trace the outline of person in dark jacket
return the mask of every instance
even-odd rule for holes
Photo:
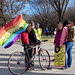
[[[31,31],[31,25],[28,25],[27,29],[25,29],[27,30],[21,33],[21,38],[22,44],[27,45],[29,45],[29,34]],[[28,56],[27,52],[26,55],[28,59],[30,57],[31,58],[27,60],[30,60],[32,62],[33,53],[33,49],[31,48],[29,51],[28,49],[29,57]],[[29,66],[34,64],[32,64],[32,63],[28,65],[28,70],[32,70],[34,69]],[[24,48],[24,52],[26,50],[25,46]],[[29,49],[29,46],[28,47]]]
[[[29,34],[29,43],[32,44],[40,44],[40,40],[37,39],[34,29],[35,25],[33,21],[31,23],[31,32]]]
[[[25,32],[24,31],[21,35],[21,39],[23,44],[26,45],[26,44],[33,45],[37,43],[38,44],[40,44],[40,41],[38,40],[37,39],[34,29],[35,26],[33,21],[31,21]],[[29,52],[30,59],[32,63],[33,63],[32,58],[35,51],[35,49],[34,51],[31,47],[31,50],[27,51]],[[28,69],[32,69],[34,68],[30,67],[30,64]],[[25,50],[25,49],[24,48],[24,50]],[[28,58],[28,60],[29,60],[29,59]],[[32,65],[33,65],[34,64],[32,64]]]
[[[31,24],[31,32],[29,34],[29,41],[30,45],[32,45],[36,46],[38,44],[39,45],[41,43],[40,40],[37,39],[36,34],[34,29],[35,25],[33,21],[29,24]],[[36,54],[36,48],[34,48],[33,51],[33,55]]]

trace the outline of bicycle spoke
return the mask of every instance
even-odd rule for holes
[[[49,68],[50,64],[50,58],[49,54],[46,50],[42,50],[40,51],[39,62],[42,69],[46,69]]]
[[[20,52],[17,52],[13,54],[9,59],[9,61],[8,66],[10,71],[15,74],[21,74],[22,73],[27,69],[28,63],[25,63],[25,59],[26,60],[28,61],[26,56],[24,55]]]

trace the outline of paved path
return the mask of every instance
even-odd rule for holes
[[[35,70],[30,72],[26,72],[22,75],[75,75],[75,44],[72,51],[73,60],[72,63],[72,67],[71,68],[62,70],[58,68],[55,68],[53,67],[54,63],[55,62],[51,62],[51,67],[47,70],[42,70],[39,65],[39,64],[38,60],[35,64],[34,70],[35,68]],[[16,51],[23,51],[23,49],[21,45],[19,44],[21,43],[15,43],[13,46],[7,49],[4,49],[0,44],[0,75],[12,75],[8,69],[7,65],[8,59],[11,54]],[[49,52],[51,56],[51,59],[55,58],[54,57],[54,45],[50,43],[42,45],[42,47],[48,49]],[[37,60],[37,59],[36,58],[36,60]]]

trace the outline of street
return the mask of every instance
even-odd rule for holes
[[[33,71],[25,72],[21,75],[75,75],[75,45],[73,46],[72,55],[72,64],[71,68],[65,69],[56,68],[54,67],[54,63],[52,60],[50,64],[51,64],[50,68],[47,70],[43,70],[40,68],[38,60],[36,58],[37,61],[35,63],[34,70]],[[0,75],[13,75],[9,70],[7,66],[9,56],[13,53],[17,51],[23,51],[23,46],[22,48],[21,43],[15,43],[14,45],[9,48],[5,49],[0,45]],[[42,48],[47,49],[51,57],[50,56],[50,60],[54,59],[54,47],[53,43],[46,43],[48,44],[44,44],[43,43]]]

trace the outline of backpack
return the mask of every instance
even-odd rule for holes
[[[67,26],[68,28],[68,34],[67,41],[73,42],[71,41],[75,42],[75,26]]]

